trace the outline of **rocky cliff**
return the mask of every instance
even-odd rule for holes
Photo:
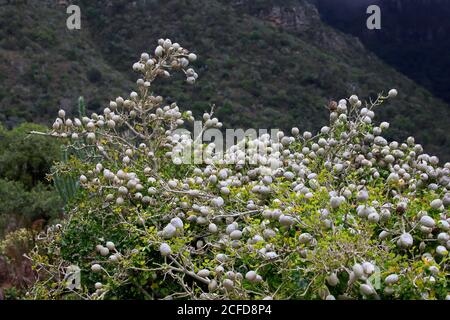
[[[389,64],[430,90],[435,94],[450,103],[450,91],[449,87],[450,73],[450,1],[446,0],[376,0],[372,1],[332,0],[314,0],[316,5],[323,20],[335,28],[358,37],[364,44],[368,48]],[[382,29],[376,31],[368,30],[365,26],[367,17],[366,10],[368,3],[380,5],[381,11]]]

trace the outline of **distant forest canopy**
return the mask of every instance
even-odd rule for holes
[[[66,5],[57,1],[30,1],[25,5],[18,1],[13,4],[3,3],[0,10],[0,122],[6,127],[12,127],[24,121],[50,124],[56,111],[62,107],[70,113],[75,112],[78,96],[85,96],[89,111],[99,111],[115,96],[129,94],[134,75],[129,70],[135,59],[135,53],[150,50],[160,36],[177,39],[201,53],[198,64],[199,85],[191,88],[182,87],[183,78],[175,76],[175,86],[164,86],[165,79],[156,84],[154,91],[168,98],[167,102],[176,101],[200,114],[216,105],[216,114],[227,128],[274,128],[287,129],[295,125],[306,130],[317,130],[327,117],[326,107],[329,102],[356,93],[362,98],[373,98],[380,92],[396,87],[400,93],[398,99],[381,111],[376,121],[390,120],[394,129],[386,133],[389,138],[404,139],[413,134],[427,151],[444,159],[450,159],[450,134],[448,130],[449,106],[435,97],[428,91],[387,65],[363,47],[359,41],[322,22],[315,6],[309,1],[254,1],[186,0],[102,1],[72,1],[81,7],[82,29],[69,31],[66,27]],[[276,6],[294,9],[295,15],[277,15]],[[267,12],[274,13],[268,16],[261,14]],[[292,25],[292,21],[302,22]]]
[[[429,90],[438,97],[450,103],[450,91],[449,87],[450,79],[450,2],[438,0],[342,0],[316,0],[319,11],[324,21],[337,29],[359,37],[366,47],[376,54],[386,62],[415,81]],[[363,27],[367,18],[366,9],[369,4],[377,4],[381,10],[382,29],[374,32]]]

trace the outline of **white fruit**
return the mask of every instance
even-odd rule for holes
[[[167,239],[169,239],[173,237],[175,235],[176,231],[176,227],[172,224],[168,224],[163,230],[163,237]]]
[[[119,256],[116,254],[114,254],[110,256],[109,259],[111,262],[117,262],[119,260]]]
[[[248,271],[245,276],[246,279],[250,281],[255,281],[257,277],[257,275],[255,271]]]
[[[107,122],[107,126],[110,128],[114,128],[116,124],[115,121],[111,120],[108,120]]]
[[[223,266],[218,266],[215,268],[215,272],[218,274],[222,274],[224,271],[224,270]]]
[[[284,226],[290,226],[294,223],[294,219],[290,216],[286,215],[281,214],[283,215],[280,215],[279,220],[280,224],[282,224]]]
[[[174,217],[176,218],[172,218],[170,223],[176,228],[181,229],[183,229],[184,225],[182,220],[178,217]]]
[[[384,240],[388,238],[391,234],[387,231],[383,230],[384,231],[381,231],[378,237],[380,240]]]
[[[264,238],[259,235],[255,235],[252,239],[253,244],[254,243],[263,242],[264,240]]]
[[[377,212],[373,212],[369,214],[367,218],[369,222],[376,223],[380,220],[380,217],[378,213]]]
[[[436,253],[441,256],[445,256],[449,254],[448,253],[447,249],[443,246],[439,245],[441,246],[436,247]]]
[[[397,274],[392,274],[388,276],[385,279],[385,283],[389,285],[391,285],[397,282],[398,282],[399,278]]]
[[[401,235],[397,243],[399,246],[406,249],[406,248],[410,248],[413,244],[413,238],[410,233],[405,233]]]
[[[217,254],[216,257],[217,260],[221,262],[224,262],[227,258],[228,257],[224,254]]]
[[[440,220],[438,224],[440,229],[441,229],[445,231],[449,231],[450,230],[450,226],[449,222],[448,222],[445,220]]]
[[[437,266],[433,265],[432,267],[431,265],[428,269],[432,274],[437,275],[439,272],[439,268]]]
[[[364,190],[362,190],[358,192],[357,199],[360,202],[364,202],[368,200],[369,196],[368,192]]]
[[[209,232],[214,233],[216,233],[218,230],[218,228],[216,224],[212,223],[210,223],[208,227]]]
[[[303,134],[303,138],[307,140],[312,138],[312,134],[311,132],[305,131]]]
[[[389,99],[390,98],[393,98],[397,96],[398,92],[396,89],[391,89],[388,94]]]
[[[170,39],[166,39],[162,45],[164,48],[165,49],[169,49],[172,45],[172,41]]]
[[[115,248],[115,244],[113,242],[109,241],[106,243],[106,247],[110,250],[114,250]]]
[[[189,64],[189,60],[183,57],[180,59],[180,63],[183,68],[186,68]]]
[[[155,50],[155,55],[158,56],[158,57],[163,55],[164,49],[162,46],[157,46],[157,48]]]
[[[143,64],[142,64],[138,62],[137,62],[135,63],[134,63],[132,67],[134,71],[141,71],[143,68]]]
[[[433,228],[435,225],[435,221],[429,216],[425,215],[421,217],[420,222],[423,225],[429,228]]]
[[[266,258],[269,260],[276,259],[278,256],[279,255],[275,252],[272,251],[270,252],[265,253]]]
[[[128,193],[128,189],[126,187],[122,186],[120,188],[119,186],[118,192],[123,195],[126,195]]]
[[[211,292],[216,290],[218,286],[218,284],[216,280],[214,279],[213,279],[209,282],[208,286],[208,290]]]
[[[102,247],[100,250],[100,254],[103,256],[107,256],[109,253],[109,249],[105,247]]]
[[[340,206],[341,202],[342,202],[340,197],[332,197],[330,200],[330,206],[334,209],[338,208]]]
[[[186,80],[187,83],[192,85],[193,84],[195,83],[195,78],[193,77],[187,77]]]
[[[299,237],[299,242],[303,244],[310,242],[313,238],[311,234],[307,233],[302,233]]]
[[[357,279],[354,272],[352,270],[349,274],[348,286],[349,285],[350,285],[356,281]]]
[[[102,267],[98,264],[94,264],[91,266],[91,270],[94,272],[98,272],[101,271]]]
[[[226,233],[231,234],[231,232],[232,232],[237,229],[237,225],[234,223],[230,224],[226,227]]]
[[[393,287],[387,286],[386,288],[385,286],[384,293],[384,294],[388,296],[393,294],[395,291]]]
[[[443,204],[442,200],[438,199],[433,200],[430,204],[430,206],[434,209],[439,209]]]
[[[162,256],[166,256],[172,253],[172,251],[170,247],[167,243],[163,243],[161,244],[159,249]]]
[[[361,294],[368,296],[375,294],[375,291],[372,286],[371,286],[367,284],[361,284],[360,289]]]
[[[359,98],[357,97],[359,96],[354,95],[350,96],[349,101],[352,105],[358,102]]]
[[[439,242],[444,243],[445,243],[450,240],[450,235],[446,232],[442,232],[438,234],[437,239]]]
[[[372,263],[368,262],[364,262],[362,265],[363,268],[365,273],[368,275],[370,275],[375,272],[375,267]]]
[[[211,204],[216,207],[222,207],[224,205],[224,201],[222,197],[218,197],[216,198],[212,200],[211,199]]]
[[[333,273],[329,275],[326,280],[327,280],[327,283],[331,286],[337,286],[335,285],[339,284],[339,280],[336,274],[334,273]]]
[[[229,279],[225,279],[223,282],[223,284],[224,288],[228,290],[228,291],[232,290],[234,286],[234,282],[233,281]]]
[[[220,190],[221,193],[225,195],[228,195],[230,193],[230,189],[226,187],[222,187]]]
[[[188,56],[188,58],[190,62],[193,62],[197,60],[197,56],[193,53],[190,53]]]
[[[210,271],[206,269],[201,269],[203,270],[199,270],[197,273],[198,276],[203,278],[207,278],[210,274]]]
[[[361,264],[357,263],[353,265],[352,269],[356,278],[358,279],[362,277],[364,274],[364,270]]]
[[[230,233],[230,238],[234,240],[239,240],[242,236],[242,232],[239,230],[235,230]]]

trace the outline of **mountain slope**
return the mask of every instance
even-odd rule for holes
[[[44,10],[49,18],[32,28],[36,30],[54,29],[59,45],[39,50],[42,63],[53,66],[53,61],[61,58],[61,64],[75,66],[77,73],[60,67],[46,72],[55,77],[48,85],[25,82],[24,78],[10,79],[9,74],[15,72],[16,60],[5,54],[2,41],[1,54],[7,58],[0,68],[7,66],[7,78],[0,77],[1,85],[8,92],[14,92],[22,88],[37,92],[48,99],[41,99],[38,105],[32,97],[21,96],[12,102],[8,95],[0,100],[0,110],[34,110],[42,104],[47,110],[39,109],[39,121],[45,121],[45,114],[54,115],[60,101],[73,102],[79,94],[86,96],[89,108],[94,111],[118,95],[125,95],[134,76],[130,68],[140,52],[151,50],[159,37],[167,37],[198,53],[199,59],[196,68],[200,76],[196,86],[188,88],[180,77],[168,87],[162,81],[155,88],[157,93],[179,102],[182,107],[190,108],[199,113],[209,109],[211,104],[216,104],[218,114],[227,127],[288,128],[295,125],[308,130],[313,130],[326,123],[327,112],[325,106],[329,99],[337,99],[356,93],[362,97],[375,96],[378,92],[395,87],[399,89],[399,97],[384,108],[378,121],[389,120],[392,124],[391,136],[398,138],[415,135],[428,151],[449,158],[449,134],[446,129],[449,113],[442,102],[432,97],[430,93],[383,63],[365,49],[357,39],[339,33],[322,23],[316,9],[303,1],[283,1],[281,8],[295,8],[306,12],[301,20],[305,28],[301,29],[289,28],[256,12],[253,5],[260,4],[263,11],[277,6],[280,1],[247,1],[187,0],[105,1],[79,1],[83,16],[82,31],[69,32],[59,25],[65,24],[65,9],[54,5],[41,6],[32,1],[34,7],[21,9],[25,16]],[[63,55],[64,49],[78,51],[76,58],[68,58]],[[11,48],[5,51],[10,55],[19,54],[24,48]],[[32,45],[41,46],[43,40],[35,37],[31,40]],[[24,68],[30,68],[31,58],[26,57]],[[96,82],[99,74],[90,68],[95,68],[101,72],[101,80]],[[22,29],[29,26],[23,18]],[[11,31],[12,38],[22,34]],[[18,9],[9,5],[11,12]],[[12,121],[7,112],[6,119]]]
[[[24,121],[28,121],[48,123],[60,106],[70,111],[75,106],[77,97],[82,94],[88,96],[91,107],[98,108],[112,91],[118,94],[131,85],[124,82],[122,75],[109,65],[98,52],[89,35],[88,29],[84,28],[80,31],[69,31],[66,27],[66,7],[57,5],[55,1],[29,1],[27,5],[19,3],[12,5],[0,5],[0,121],[9,126]]]
[[[434,93],[450,104],[450,92],[449,88],[450,74],[450,2],[445,0],[372,0],[363,1],[343,0],[338,2],[334,0],[310,0],[316,2],[321,15],[325,22],[336,28],[345,32],[359,37],[368,48],[388,63]],[[366,9],[369,4],[380,5],[382,26],[381,30],[372,31],[364,28],[367,18]]]

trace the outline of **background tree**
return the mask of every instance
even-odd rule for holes
[[[62,211],[62,204],[50,181],[46,177],[55,161],[60,160],[60,143],[53,139],[46,139],[42,137],[29,135],[29,131],[43,129],[40,125],[25,123],[9,131],[0,125],[0,236],[18,227],[24,226],[29,227],[34,220],[41,219],[47,221],[58,216]]]

